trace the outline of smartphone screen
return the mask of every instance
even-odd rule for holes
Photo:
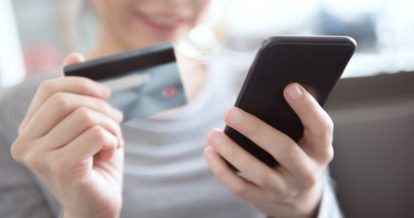
[[[356,42],[352,38],[343,36],[311,36],[307,37],[291,36],[285,36],[281,37],[273,37],[265,41],[259,50],[253,63],[250,68],[235,105],[291,137],[293,140],[298,141],[302,138],[304,128],[299,118],[287,103],[283,96],[283,90],[289,84],[295,82],[301,84],[313,95],[320,105],[324,104],[328,96],[334,87],[352,56],[356,48]],[[274,167],[278,163],[273,157],[250,140],[230,127],[226,127],[225,132],[228,136],[247,151],[269,166]]]

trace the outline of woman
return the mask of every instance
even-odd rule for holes
[[[182,77],[186,93],[190,100],[187,106],[174,113],[158,119],[135,120],[122,125],[122,113],[115,109],[106,101],[111,91],[101,84],[83,78],[73,77],[60,77],[44,81],[38,89],[18,130],[18,135],[11,148],[12,157],[36,174],[61,205],[63,217],[216,217],[308,217],[323,216],[332,217],[340,214],[329,186],[325,181],[324,173],[333,156],[332,145],[332,122],[327,114],[299,84],[291,84],[284,89],[284,97],[305,125],[304,137],[299,145],[285,135],[248,113],[229,106],[234,102],[235,90],[228,90],[226,72],[218,72],[217,68],[208,71],[187,59],[179,57],[183,66]],[[87,58],[95,58],[131,49],[141,48],[166,41],[178,42],[199,22],[209,4],[209,0],[125,0],[121,1],[95,0],[93,4],[99,19],[99,32],[96,45]],[[208,130],[217,127],[222,127],[224,123],[236,129],[274,156],[281,165],[272,170],[241,149],[218,129]],[[65,65],[82,62],[84,57],[73,53],[66,58]],[[237,168],[244,176],[240,176],[227,167],[225,159]],[[203,149],[205,162],[201,159]],[[221,114],[227,110],[223,119]]]

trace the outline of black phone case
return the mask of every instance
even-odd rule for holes
[[[324,104],[328,96],[334,87],[352,56],[356,48],[356,43],[352,38],[343,36],[289,36],[279,37],[280,36],[267,39],[260,48],[250,69],[236,101],[235,106],[240,108],[254,115],[268,124],[286,134],[296,141],[302,139],[304,127],[298,117],[285,100],[283,96],[283,91],[286,86],[292,82],[296,82],[302,85],[313,95],[320,105]],[[224,132],[234,141],[250,153],[269,166],[273,167],[277,165],[277,161],[273,157],[250,140],[233,129],[226,125]]]

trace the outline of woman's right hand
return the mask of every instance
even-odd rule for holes
[[[98,83],[88,79],[77,77],[61,77],[43,82],[40,86],[19,128],[19,134],[12,146],[11,151],[14,159],[31,169],[47,186],[63,207],[64,217],[115,217],[119,216],[122,203],[122,173],[124,158],[123,140],[120,125],[122,119],[122,113],[110,106],[106,101],[110,94],[110,89]],[[83,58],[79,55],[74,54],[65,58],[65,65],[81,62]]]

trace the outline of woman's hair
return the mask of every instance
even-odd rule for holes
[[[57,27],[61,42],[62,47],[65,53],[72,51],[79,51],[83,52],[89,50],[93,46],[92,43],[96,33],[96,26],[97,22],[94,10],[90,0],[67,0],[65,1],[55,1],[55,12],[57,23]]]

